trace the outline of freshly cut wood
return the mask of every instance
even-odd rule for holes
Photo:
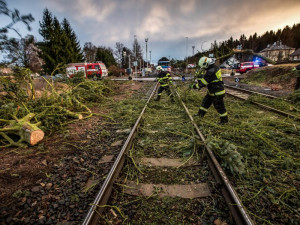
[[[10,144],[6,146],[16,146],[23,147],[25,146],[20,143],[25,142],[26,142],[31,145],[35,145],[39,142],[44,138],[44,132],[39,128],[40,122],[36,123],[37,124],[30,123],[30,121],[35,115],[34,113],[30,113],[24,117],[20,119],[16,118],[18,117],[13,116],[14,120],[5,120],[1,119],[0,121],[3,122],[7,123],[8,125],[1,129],[0,130],[0,135],[10,143]],[[18,142],[13,141],[13,140],[7,135],[12,134],[19,136],[20,138]]]

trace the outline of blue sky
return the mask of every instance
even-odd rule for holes
[[[6,0],[9,9],[17,8],[23,14],[31,13],[36,20],[31,24],[32,32],[28,31],[20,24],[15,27],[25,36],[32,33],[38,40],[42,39],[38,32],[39,23],[42,19],[44,9],[46,8],[61,21],[64,17],[69,21],[80,42],[81,46],[86,42],[91,42],[97,46],[106,46],[115,49],[115,43],[120,42],[132,50],[133,40],[135,34],[144,51],[144,58],[146,58],[145,47],[145,37],[149,38],[148,43],[148,60],[150,49],[152,62],[156,63],[158,59],[164,56],[179,59],[192,55],[192,46],[195,46],[194,52],[208,49],[214,40],[222,41],[231,37],[238,39],[242,33],[248,37],[256,32],[260,35],[270,29],[276,30],[285,26],[300,23],[300,0],[250,0],[162,0]],[[0,28],[7,24],[6,17],[0,16]]]

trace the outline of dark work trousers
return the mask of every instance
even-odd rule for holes
[[[226,111],[226,110],[223,98],[224,98],[225,95],[224,94],[222,95],[212,96],[208,94],[207,93],[202,102],[201,107],[199,111],[199,114],[203,116],[204,116],[206,112],[205,110],[206,108],[207,111],[209,107],[213,104],[215,109],[216,109],[220,116],[221,115],[227,112]],[[204,109],[201,109],[201,108],[205,108]]]
[[[165,90],[169,97],[170,96],[172,99],[172,94],[169,86],[163,86],[165,87],[160,86],[158,89],[158,96],[160,97],[161,96],[163,91]]]
[[[296,80],[296,84],[294,90],[298,90],[300,87],[300,74],[299,74]]]

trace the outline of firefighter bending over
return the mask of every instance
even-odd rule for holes
[[[163,71],[161,66],[157,66],[156,69],[158,72],[158,77],[157,81],[159,82],[160,86],[158,89],[157,97],[156,97],[155,101],[159,101],[161,97],[163,91],[165,90],[168,95],[169,96],[170,96],[172,102],[174,102],[173,96],[170,89],[170,85],[172,85],[172,77],[171,77],[169,72],[167,72]]]
[[[202,117],[205,115],[212,103],[219,114],[220,118],[220,123],[223,124],[228,122],[228,118],[227,113],[223,99],[225,95],[224,85],[222,81],[222,76],[221,71],[217,65],[215,65],[215,60],[211,58],[205,57],[201,57],[198,63],[201,68],[205,70],[205,74],[198,78],[198,83],[193,85],[192,84],[192,88],[197,89],[207,86],[208,91],[202,102],[200,109],[196,115]]]

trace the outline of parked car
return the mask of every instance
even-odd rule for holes
[[[259,67],[259,64],[255,62],[245,62],[238,64],[238,67],[236,71],[236,72],[241,73],[239,74],[245,73],[251,70]]]
[[[68,77],[65,75],[61,74],[57,74],[52,77],[53,81],[62,81],[67,79]]]

